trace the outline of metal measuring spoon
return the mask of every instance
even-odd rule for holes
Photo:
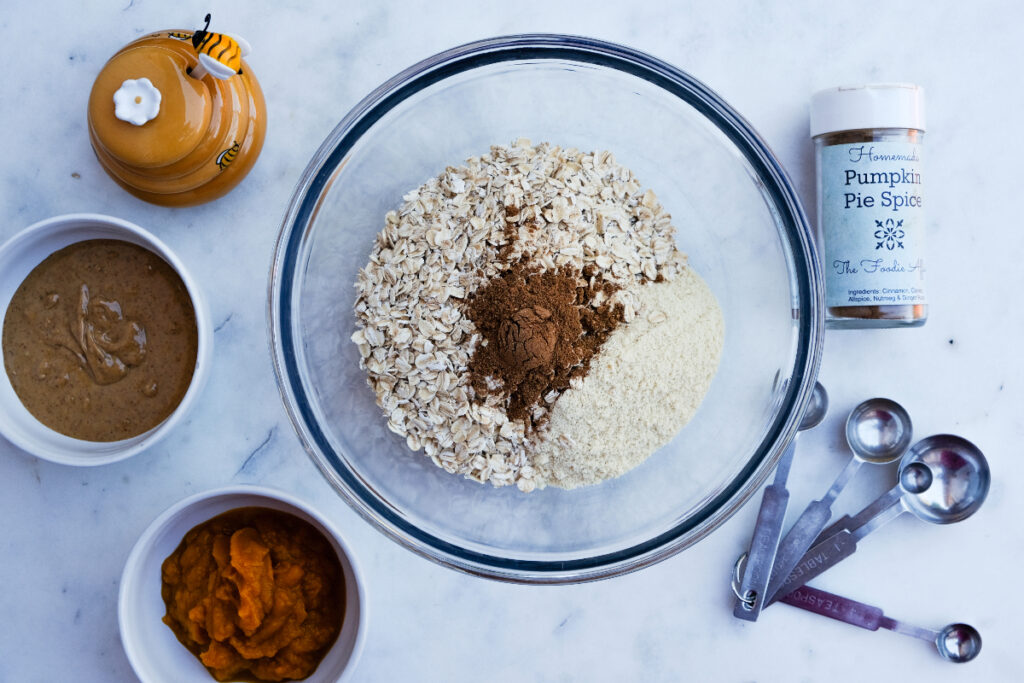
[[[828,395],[823,386],[816,382],[814,386],[812,396],[799,425],[797,433],[783,454],[777,467],[773,483],[764,489],[760,508],[748,552],[750,558],[736,594],[733,616],[755,622],[763,607],[772,566],[775,558],[789,496],[786,483],[794,455],[798,432],[816,427],[826,416],[828,405]]]
[[[914,626],[884,616],[881,609],[805,585],[782,597],[779,601],[793,606],[873,631],[883,628],[931,642],[942,657],[955,663],[961,663],[973,660],[980,652],[982,643],[980,633],[970,625],[959,623],[950,624],[937,631]],[[737,560],[734,571],[733,590],[737,593],[739,582],[747,556],[744,552]]]
[[[784,603],[872,631],[882,628],[931,642],[943,658],[956,663],[968,662],[975,658],[981,650],[982,642],[979,632],[970,625],[960,623],[950,624],[939,630],[922,628],[884,616],[882,609],[807,586],[802,586],[779,600]]]
[[[962,501],[966,498],[963,493],[953,493],[951,489],[967,486],[972,480],[976,485],[984,485],[986,494],[990,479],[986,461],[984,468],[984,477],[974,478],[961,469],[952,475],[958,479],[957,483],[947,482],[942,485],[930,488],[919,482],[910,482],[905,488],[912,490],[916,488],[919,495],[912,499],[919,503],[920,518],[939,524],[946,524],[960,521],[974,512],[973,508],[965,515],[963,507],[955,509],[948,504],[952,497]],[[833,536],[843,530],[854,531],[893,505],[902,494],[898,486],[878,498],[854,516],[844,515],[821,533],[815,541],[815,545]],[[974,445],[964,439],[951,435],[936,435],[923,439],[913,447],[917,452],[928,455],[929,460],[920,460],[926,464],[942,459],[938,447],[950,443],[954,451],[958,449],[984,461],[984,457]],[[941,468],[930,468],[927,476],[931,477],[937,470],[949,474],[950,468],[944,464]],[[915,473],[909,469],[901,475],[908,478]],[[974,501],[977,494],[970,494],[967,498]],[[985,493],[981,493],[982,501]]]
[[[976,446],[962,437],[940,434],[922,439],[903,456],[900,465],[900,483],[853,518],[849,527],[818,543],[802,557],[781,587],[770,595],[769,604],[808,582],[853,553],[859,540],[892,519],[907,511],[927,522],[938,524],[954,523],[965,519],[977,511],[987,496],[991,477],[987,460]],[[878,511],[870,515],[866,514],[873,509]]]
[[[780,544],[768,588],[768,596],[773,596],[820,534],[831,517],[831,505],[855,474],[863,463],[882,464],[892,462],[900,457],[910,444],[912,429],[910,417],[904,408],[892,400],[874,397],[856,406],[847,418],[845,432],[853,456],[837,477],[822,499],[811,501]]]

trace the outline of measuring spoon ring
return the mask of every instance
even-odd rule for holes
[[[783,454],[777,467],[773,483],[764,489],[760,508],[748,552],[749,558],[738,589],[734,606],[734,617],[750,621],[756,621],[765,603],[770,574],[775,559],[789,497],[786,482],[795,452],[798,433],[815,427],[825,418],[828,406],[828,395],[823,386],[816,381],[811,399],[800,422],[799,430]]]

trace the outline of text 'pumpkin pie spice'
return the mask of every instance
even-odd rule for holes
[[[507,397],[506,413],[510,420],[523,420],[531,428],[543,423],[546,413],[540,402],[553,403],[558,393],[568,388],[571,379],[586,374],[590,360],[615,327],[623,321],[623,306],[607,300],[619,288],[595,274],[588,284],[575,269],[565,266],[554,271],[545,271],[522,260],[513,264],[506,272],[486,282],[469,300],[468,315],[483,338],[469,361],[470,382],[479,397],[497,392]]]

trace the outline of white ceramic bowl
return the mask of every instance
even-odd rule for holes
[[[336,551],[344,574],[346,598],[343,626],[337,640],[306,683],[325,683],[346,680],[350,676],[361,653],[367,616],[363,583],[351,552],[338,531],[322,516],[306,504],[285,493],[262,487],[233,486],[197,494],[179,502],[164,512],[145,530],[128,557],[121,579],[118,608],[120,631],[123,647],[135,672],[144,683],[209,683],[214,680],[198,659],[182,645],[162,619],[166,611],[161,595],[161,564],[176,548],[190,529],[222,513],[236,508],[254,506],[274,509],[292,514],[308,522],[324,534]]]
[[[196,364],[190,386],[175,411],[157,426],[132,438],[109,442],[98,442],[76,439],[59,433],[44,425],[26,409],[14,391],[6,372],[0,372],[0,432],[18,447],[43,459],[70,465],[101,465],[125,459],[146,449],[164,437],[187,413],[205,384],[212,358],[213,332],[208,308],[197,284],[183,264],[165,244],[141,227],[119,218],[95,214],[70,214],[42,220],[17,234],[0,247],[0,318],[5,315],[14,293],[31,271],[51,254],[71,244],[92,239],[116,239],[142,246],[164,259],[180,276],[191,298],[196,318],[198,341]]]

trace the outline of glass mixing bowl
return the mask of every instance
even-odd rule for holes
[[[316,153],[297,187],[276,246],[269,293],[269,323],[276,375],[287,410],[307,451],[333,487],[364,518],[399,544],[443,565],[486,577],[529,583],[566,583],[609,577],[648,566],[696,542],[724,522],[766,478],[796,430],[817,374],[823,333],[821,276],[799,201],[781,166],[751,127],[711,90],[681,71],[635,50],[590,39],[549,35],[527,35],[480,41],[439,54],[401,73],[370,94],[345,117]],[[609,150],[656,194],[673,217],[681,248],[717,297],[725,318],[725,342],[718,374],[695,418],[667,445],[630,473],[599,485],[568,491],[551,487],[524,495],[513,486],[497,489],[444,472],[387,429],[352,342],[356,273],[366,262],[386,212],[399,206],[403,195],[450,166],[522,137],[585,150]]]

